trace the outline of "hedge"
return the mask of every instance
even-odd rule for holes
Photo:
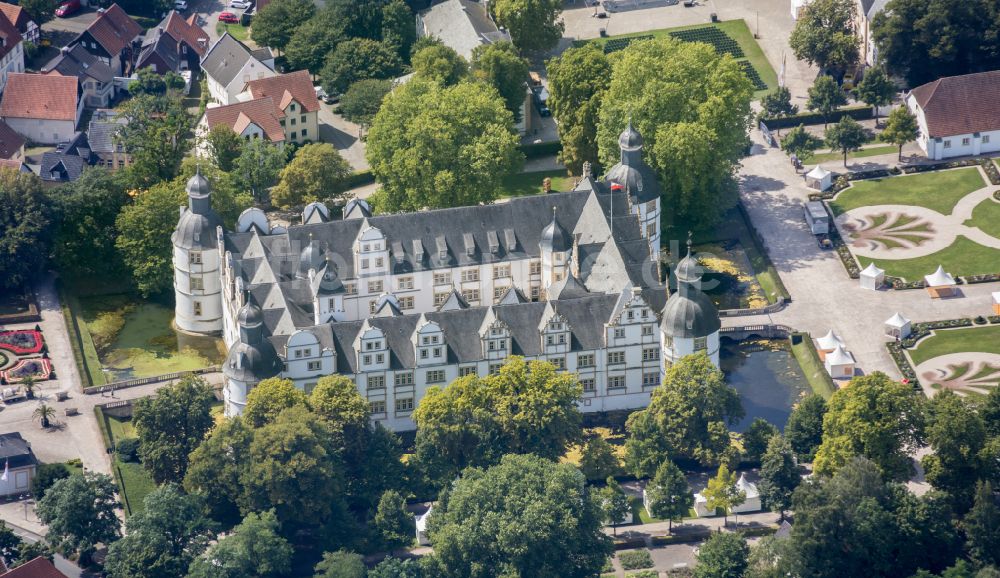
[[[649,551],[645,549],[640,550],[624,551],[619,553],[618,558],[624,570],[634,570],[650,568],[655,566]]]
[[[527,159],[551,156],[558,154],[561,150],[562,146],[560,141],[551,141],[547,142],[526,144],[520,146],[521,151]]]
[[[358,171],[347,177],[334,192],[343,192],[358,187],[374,183],[376,179],[370,170],[361,170],[363,171]]]
[[[824,124],[824,116],[815,112],[806,112],[790,116],[762,119],[768,128],[772,130],[774,129],[791,128],[801,125]],[[831,114],[825,119],[827,123],[837,123],[843,116],[848,116],[856,120],[866,120],[874,117],[873,110],[870,106],[858,106],[854,107],[848,107],[839,109]]]

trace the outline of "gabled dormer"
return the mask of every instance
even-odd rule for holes
[[[368,224],[367,218],[354,244],[354,252],[356,260],[356,270],[360,276],[385,273],[388,269],[389,253],[387,240],[381,230]]]
[[[382,329],[371,325],[369,321],[365,319],[354,343],[354,348],[357,355],[359,372],[382,370],[388,369],[389,363],[389,352],[387,339]]]
[[[285,347],[284,356],[287,376],[293,379],[299,379],[321,375],[327,375],[336,371],[336,353],[330,348],[324,348],[315,334],[309,330],[298,330],[289,337]]]
[[[540,322],[538,328],[542,350],[545,354],[562,353],[569,352],[571,345],[571,328],[565,317],[557,312],[551,302],[547,303]]]
[[[652,310],[642,296],[640,287],[626,287],[620,294],[605,327],[606,332],[605,341],[609,347],[654,341],[657,337],[656,330],[657,320]]]
[[[436,322],[428,321],[422,314],[412,338],[414,348],[416,364],[420,366],[441,364],[447,361],[447,349],[445,343],[443,330]]]
[[[480,327],[479,332],[482,344],[483,358],[490,360],[504,359],[511,354],[511,332],[509,326],[503,321],[498,319],[492,306],[488,311]]]

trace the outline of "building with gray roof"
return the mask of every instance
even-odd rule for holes
[[[510,41],[510,35],[504,30],[500,30],[490,17],[484,4],[469,0],[444,0],[419,13],[417,17],[417,32],[419,37],[428,36],[437,38],[467,60],[471,62],[472,52],[476,47],[501,41]]]

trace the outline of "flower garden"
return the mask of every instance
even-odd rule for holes
[[[913,335],[899,344],[891,343],[889,349],[904,376],[936,390],[949,389],[966,396],[976,396],[986,394],[990,389],[1000,386],[1000,316],[991,316],[916,324]]]
[[[54,379],[55,377],[51,362],[48,358],[41,330],[10,330],[0,332],[0,384],[9,385],[20,383],[30,377],[36,380]]]

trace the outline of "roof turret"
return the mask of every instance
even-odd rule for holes
[[[540,249],[544,252],[564,252],[569,250],[572,246],[572,241],[569,235],[558,222],[556,216],[556,208],[553,206],[553,214],[552,221],[543,230],[539,243]]]
[[[705,294],[698,288],[701,278],[701,268],[691,253],[691,240],[689,234],[688,245],[688,253],[675,268],[675,275],[677,279],[677,291],[668,299],[663,311],[661,330],[668,336],[674,338],[691,338],[706,337],[720,330],[721,323],[717,308]]]
[[[272,344],[264,338],[263,313],[249,298],[237,315],[240,337],[230,348],[223,366],[223,373],[229,379],[246,384],[252,384],[277,375],[281,372],[283,365]]]
[[[171,238],[174,245],[179,248],[190,250],[203,250],[215,247],[217,243],[216,234],[216,228],[222,225],[222,220],[211,207],[211,194],[210,185],[207,179],[201,175],[200,170],[188,180],[186,187],[188,199],[188,207],[182,210],[176,229]]]

